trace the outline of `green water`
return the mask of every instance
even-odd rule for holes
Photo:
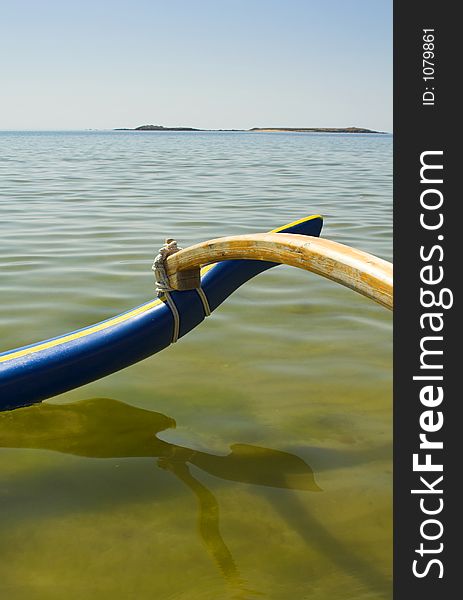
[[[119,373],[36,406],[0,414],[0,597],[10,600],[100,599],[294,599],[335,600],[390,598],[392,540],[391,517],[391,367],[392,317],[388,311],[344,288],[306,272],[278,266],[245,285],[197,329],[164,352]],[[392,137],[301,134],[51,133],[0,133],[0,351],[64,333],[131,308],[152,297],[151,261],[164,236],[174,236],[184,245],[221,235],[269,230],[309,214],[321,213],[325,217],[324,236],[391,259],[392,197]]]

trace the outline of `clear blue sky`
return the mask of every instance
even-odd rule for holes
[[[16,0],[3,2],[0,12],[0,60],[1,68],[0,129],[72,129],[130,127],[146,124],[208,128],[249,128],[255,126],[359,126],[392,132],[392,0]]]

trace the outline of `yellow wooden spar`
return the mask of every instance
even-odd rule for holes
[[[388,308],[393,310],[393,264],[370,254],[330,240],[311,236],[286,233],[259,233],[254,234],[231,236],[219,238],[200,243],[181,250],[167,257],[165,263],[166,272],[172,289],[177,290],[193,289],[199,286],[200,270],[202,266],[221,261],[236,259],[259,260],[285,264],[313,272],[346,286]]]

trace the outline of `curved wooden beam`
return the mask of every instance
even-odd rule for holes
[[[303,235],[279,233],[262,233],[256,234],[231,236],[214,239],[188,247],[169,256],[166,261],[166,271],[172,288],[178,290],[192,289],[194,280],[198,280],[200,267],[225,260],[239,259],[260,260],[290,265],[313,272],[346,286],[388,308],[393,309],[393,264],[365,252],[326,239]]]

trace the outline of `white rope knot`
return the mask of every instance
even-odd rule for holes
[[[166,270],[166,261],[168,257],[183,249],[177,245],[176,239],[168,238],[158,252],[153,262],[152,269],[155,277],[157,297],[162,299],[169,307],[172,313],[173,321],[172,343],[177,342],[180,332],[180,315],[173,298],[171,297],[170,292],[175,290],[171,285]],[[210,308],[206,294],[200,287],[194,288],[199,296],[204,309],[204,313],[207,318],[211,313]]]
[[[168,275],[167,277],[165,262],[167,257],[181,250],[182,248],[178,246],[176,240],[170,238],[166,239],[164,245],[159,250],[154,260],[152,268],[155,277],[157,297],[159,297],[168,292],[173,291],[173,289],[170,285]]]

